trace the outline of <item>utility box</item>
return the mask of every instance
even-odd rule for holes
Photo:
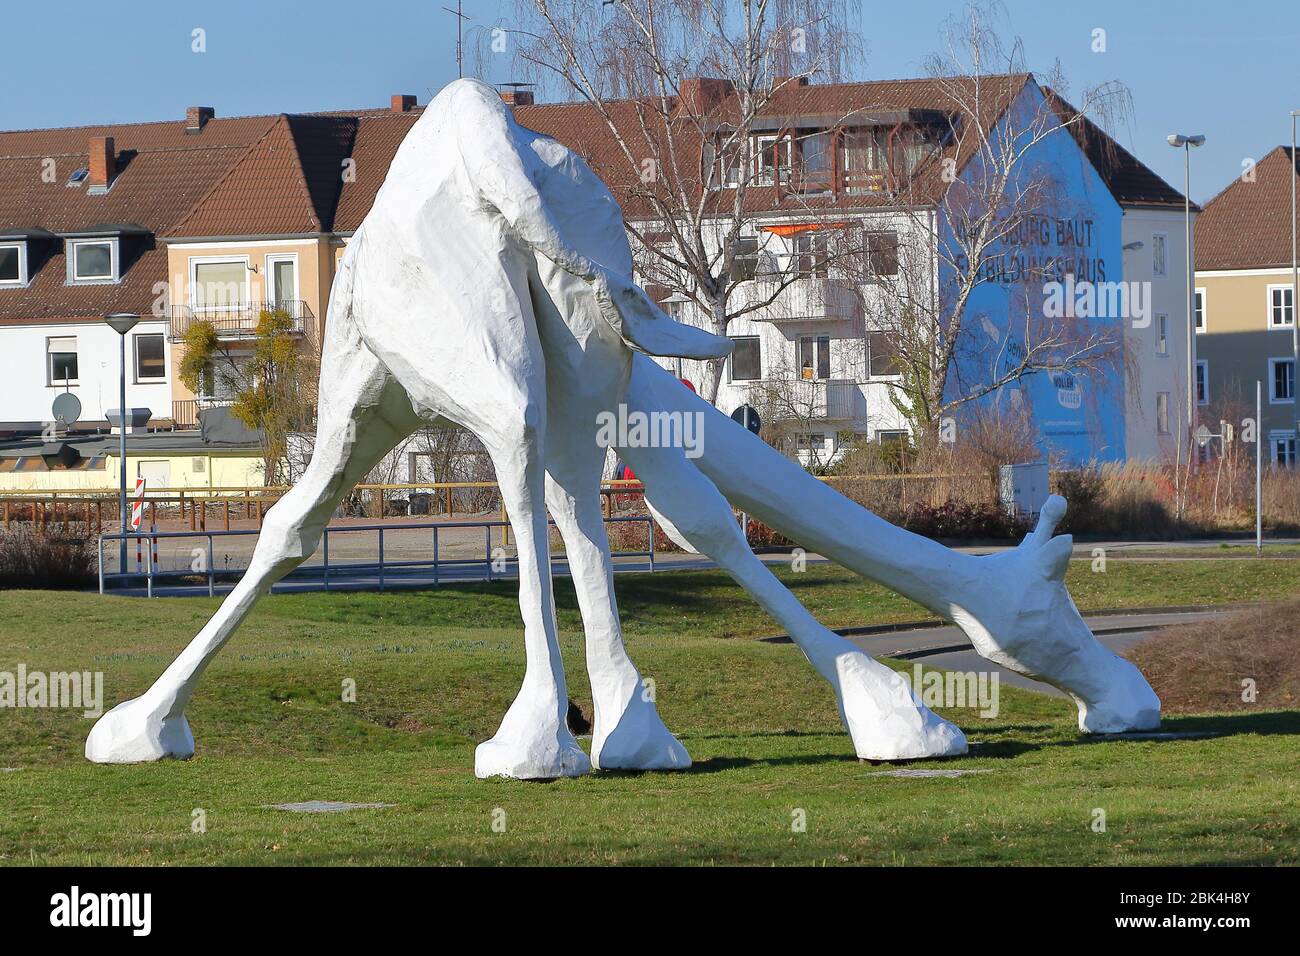
[[[1034,462],[1000,466],[1000,501],[1007,513],[1013,517],[1032,519],[1038,515],[1050,493],[1048,462]]]

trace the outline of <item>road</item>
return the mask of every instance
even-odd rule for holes
[[[923,666],[959,671],[998,671],[1002,683],[1058,696],[1066,696],[1060,690],[1007,670],[979,656],[959,628],[952,625],[889,631],[882,633],[847,635],[851,641],[872,655],[921,662]],[[1104,613],[1085,616],[1085,621],[1101,643],[1116,653],[1120,653],[1164,627],[1206,621],[1238,609],[1234,606],[1209,610],[1169,610],[1146,613]]]

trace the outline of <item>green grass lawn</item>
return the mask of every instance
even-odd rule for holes
[[[1300,846],[1300,712],[1168,718],[1165,729],[1216,730],[1224,736],[1169,742],[1092,742],[1077,735],[1071,703],[1003,686],[999,717],[982,720],[973,709],[946,711],[978,746],[942,767],[989,771],[955,779],[897,779],[855,759],[828,690],[793,646],[741,640],[778,630],[730,581],[715,571],[621,576],[617,582],[631,653],[657,687],[660,711],[697,761],[689,773],[605,774],[544,784],[473,778],[473,746],[493,733],[522,676],[523,661],[513,584],[476,585],[419,592],[285,595],[267,599],[208,671],[188,713],[199,746],[195,760],[135,766],[92,766],[80,756],[90,721],[68,710],[0,710],[0,766],[20,769],[0,773],[0,862],[8,864],[603,863],[1055,863],[1059,864],[1298,863]],[[143,691],[205,620],[217,603],[208,599],[146,600],[51,592],[0,593],[0,670],[103,670],[107,706]],[[1243,562],[1110,563],[1104,575],[1077,561],[1070,582],[1081,607],[1232,602],[1273,598],[1300,590],[1300,568],[1286,562],[1238,571]],[[783,576],[820,619],[833,626],[924,617],[911,603],[828,567]],[[571,586],[557,581],[562,637],[572,695],[590,709]],[[391,803],[394,808],[323,815],[290,814],[263,805],[312,799]],[[356,680],[358,703],[340,702],[345,678]],[[193,810],[206,811],[207,833],[191,833]],[[806,832],[791,831],[794,811],[806,815]],[[1105,832],[1092,829],[1096,809],[1105,811]],[[495,811],[504,812],[505,832],[492,830]]]

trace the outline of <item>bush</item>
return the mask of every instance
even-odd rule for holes
[[[795,543],[788,538],[754,518],[749,518],[746,529],[746,537],[751,549],[787,549],[795,547]]]
[[[94,539],[84,530],[45,530],[15,529],[0,535],[0,588],[76,589],[91,586],[97,579],[97,559]]]
[[[1024,523],[1010,515],[999,505],[956,502],[951,500],[937,506],[921,503],[912,504],[903,515],[902,526],[911,532],[931,538],[998,539],[1012,539],[1022,537],[1028,529]]]

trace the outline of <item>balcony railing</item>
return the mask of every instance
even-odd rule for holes
[[[852,422],[864,416],[858,411],[860,391],[856,382],[850,379],[827,379],[815,380],[793,379],[769,379],[749,383],[746,387],[747,401],[769,415],[796,419]]]
[[[747,315],[754,321],[768,321],[774,323],[858,320],[862,314],[861,304],[855,290],[845,281],[837,278],[809,276],[789,280],[788,275],[760,276],[737,287],[733,301],[738,299],[745,305],[773,300]],[[782,288],[781,282],[788,283]]]
[[[206,307],[176,306],[172,308],[170,323],[170,339],[174,342],[183,341],[189,329],[198,322],[205,322],[212,325],[219,339],[226,340],[249,338],[254,336],[263,313],[278,311],[288,316],[292,323],[289,331],[294,334],[304,334],[314,316],[306,302],[298,300],[283,300],[276,302],[252,302],[220,307]]]
[[[200,398],[188,400],[172,400],[172,420],[174,428],[183,429],[192,429],[198,427],[198,414],[205,409],[232,404],[230,400],[214,398]]]

